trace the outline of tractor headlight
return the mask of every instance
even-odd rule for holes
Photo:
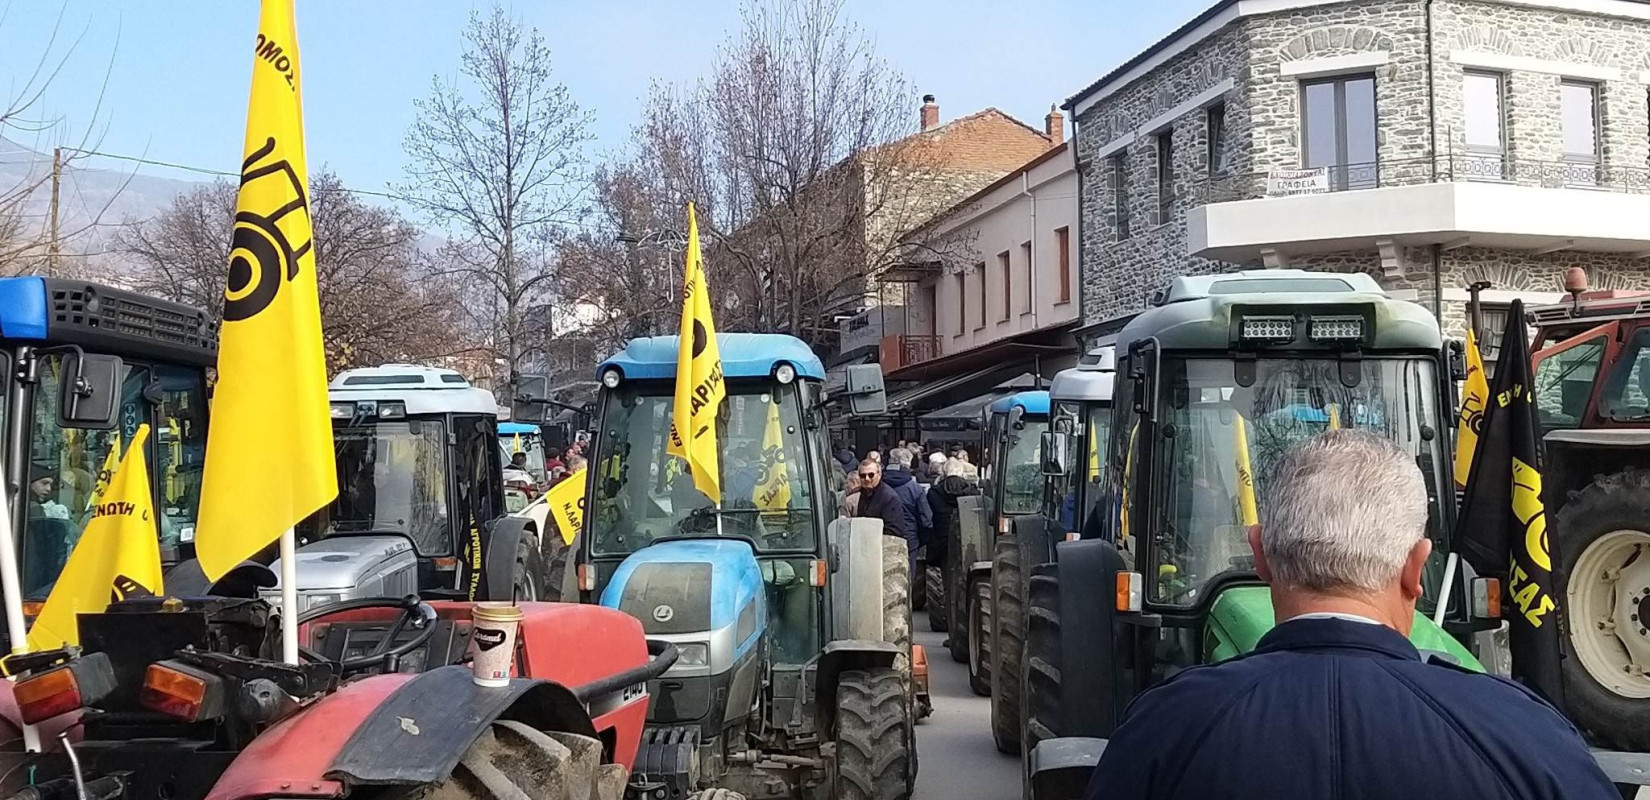
[[[622,373],[618,368],[614,367],[604,371],[601,376],[601,381],[604,386],[609,389],[616,389],[620,384],[622,380]]]
[[[708,645],[704,643],[685,643],[677,645],[679,657],[676,666],[691,667],[703,667],[708,666]]]
[[[401,402],[382,402],[378,404],[377,413],[378,418],[388,420],[405,419],[407,415],[405,403]]]
[[[341,601],[343,595],[335,594],[311,594],[301,595],[299,605],[303,612],[316,608],[336,603]],[[279,595],[277,594],[274,602],[279,603]]]
[[[796,374],[795,367],[788,363],[781,363],[776,368],[774,372],[775,379],[781,384],[790,384],[795,380]]]
[[[348,420],[353,418],[355,411],[355,404],[351,402],[335,402],[330,404],[330,413],[331,419],[338,420]]]
[[[1240,340],[1247,342],[1276,342],[1287,343],[1295,340],[1295,320],[1293,316],[1255,315],[1242,318],[1240,328]]]
[[[1360,316],[1322,316],[1309,319],[1309,338],[1314,341],[1353,341],[1362,339],[1364,330],[1364,318]]]

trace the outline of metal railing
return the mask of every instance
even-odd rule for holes
[[[1318,170],[1284,170],[1215,176],[1193,188],[1192,203],[1199,205],[1299,194],[1316,194],[1424,184],[1474,181],[1544,188],[1571,188],[1641,194],[1650,194],[1650,168],[1574,160],[1560,161],[1529,160],[1488,153],[1452,153],[1433,158],[1410,159],[1323,167]]]
[[[941,341],[939,336],[935,335],[900,335],[901,359],[903,364],[913,364],[937,358],[941,353]]]

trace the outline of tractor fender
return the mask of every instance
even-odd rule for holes
[[[514,587],[514,572],[519,543],[524,539],[532,542],[534,551],[538,550],[539,542],[531,519],[517,516],[505,516],[491,521],[486,525],[484,551],[483,600],[507,601],[512,599]]]
[[[993,562],[989,561],[975,561],[968,564],[967,573],[969,578],[981,577],[989,579],[993,569]]]
[[[1109,738],[1129,698],[1124,679],[1128,654],[1121,646],[1115,610],[1115,575],[1126,569],[1122,556],[1111,543],[1100,539],[1058,543],[1055,551],[1060,576],[1058,585],[1060,608],[1085,609],[1082,613],[1061,615],[1061,670],[1070,674],[1091,676],[1083,681],[1067,681],[1062,687],[1060,730],[1079,736]]]
[[[815,670],[815,718],[819,723],[818,730],[830,731],[834,723],[838,678],[841,673],[850,670],[893,667],[902,651],[898,645],[885,641],[852,639],[834,641],[826,644],[817,660]]]

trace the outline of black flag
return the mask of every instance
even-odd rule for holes
[[[1555,606],[1554,582],[1543,501],[1536,416],[1533,400],[1530,355],[1522,302],[1515,300],[1511,305],[1459,519],[1455,549],[1479,574],[1501,578],[1505,591],[1502,616],[1507,617],[1514,677],[1562,708],[1560,673],[1560,637]]]

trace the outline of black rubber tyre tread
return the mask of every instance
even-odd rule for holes
[[[927,599],[927,588],[923,573],[912,573],[910,592],[911,607],[913,612],[925,610]],[[922,570],[926,562],[926,547],[917,550],[913,569]]]
[[[512,579],[512,586],[516,589],[527,588],[512,600],[535,601],[544,600],[549,580],[542,555],[531,539],[524,538],[519,541]]]
[[[575,571],[571,566],[577,549],[564,542],[559,530],[552,530],[541,535],[544,540],[542,550],[546,567],[546,587],[541,593],[545,595],[544,599],[555,602],[577,602],[576,582],[573,580]]]
[[[1024,710],[1022,724],[1022,775],[1029,780],[1029,755],[1040,741],[1061,736],[1057,720],[1061,701],[1061,658],[1059,580],[1057,562],[1032,567],[1028,583],[1028,600],[1024,671],[1022,679],[1022,701]]]
[[[1024,588],[1019,545],[1016,536],[1006,535],[998,538],[993,556],[992,587],[993,624],[991,637],[992,677],[991,720],[994,742],[1000,752],[1019,755],[1021,742],[1021,711],[1025,615]]]
[[[898,670],[887,668],[842,671],[838,679],[835,740],[836,744],[835,799],[840,800],[904,800],[910,797],[915,775],[915,750],[905,678]]]
[[[698,791],[687,796],[686,800],[747,800],[745,795],[731,790],[718,788]]]
[[[892,537],[884,537],[882,555],[883,575],[883,628],[884,640],[897,646],[901,654],[896,659],[895,667],[909,680],[911,672],[912,614],[910,603],[910,565],[907,547],[903,540]]]
[[[938,565],[926,565],[924,569],[924,581],[930,606],[928,619],[930,630],[934,632],[946,632],[949,627],[949,608],[946,603],[947,595],[944,578],[944,570]]]
[[[1554,591],[1567,637],[1589,620],[1569,620],[1566,602],[1570,568],[1592,543],[1607,533],[1618,530],[1650,531],[1650,470],[1628,468],[1613,474],[1595,476],[1592,483],[1570,494],[1570,499],[1550,521],[1548,536],[1554,547]],[[1560,663],[1566,707],[1571,719],[1596,746],[1636,752],[1650,751],[1650,699],[1623,698],[1594,679],[1574,653],[1574,643],[1565,641],[1568,652]]]
[[[610,765],[601,765],[602,744],[597,740],[566,733],[540,731],[520,722],[497,720],[465,752],[450,777],[438,783],[416,788],[400,796],[409,800],[619,800],[623,790],[623,775],[617,781]]]
[[[968,631],[970,687],[978,696],[990,696],[992,685],[989,632],[991,628],[991,584],[989,578],[984,576],[971,579],[968,585]]]

